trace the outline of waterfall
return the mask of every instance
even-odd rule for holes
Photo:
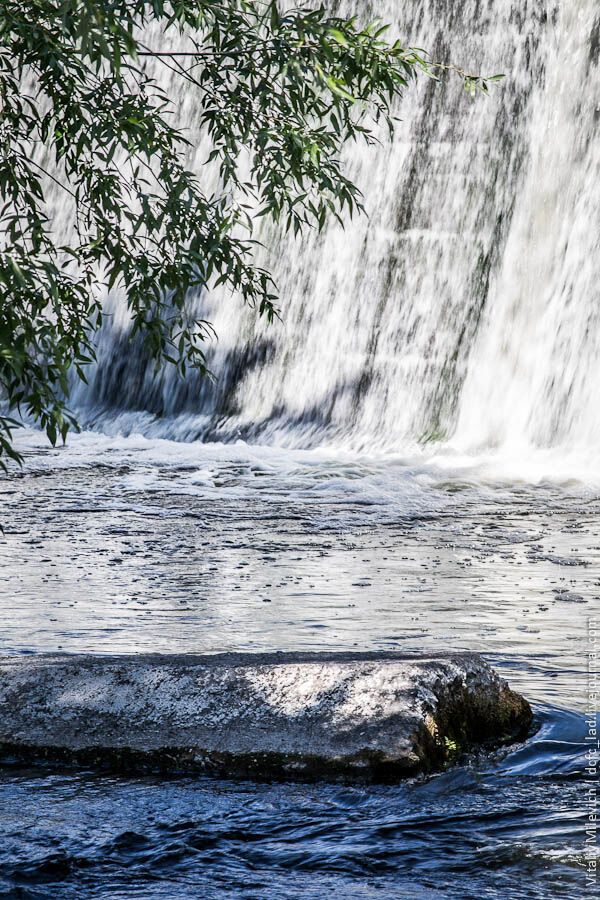
[[[271,228],[262,232],[268,246],[264,256],[278,283],[283,321],[269,326],[236,298],[218,293],[200,299],[202,314],[213,322],[220,339],[207,352],[216,380],[179,379],[169,367],[157,375],[138,344],[129,345],[123,297],[107,300],[108,324],[99,339],[98,360],[87,388],[78,387],[73,400],[83,422],[101,427],[115,419],[120,428],[182,439],[245,439],[295,446],[335,443],[360,449],[396,450],[423,442],[452,439],[467,450],[505,445],[548,447],[572,443],[593,447],[600,439],[600,263],[598,227],[600,208],[600,148],[597,140],[600,26],[595,0],[520,0],[409,0],[402,4],[381,0],[364,13],[388,22],[410,44],[427,48],[435,59],[454,62],[484,74],[507,73],[489,97],[469,98],[456,78],[437,83],[424,79],[407,91],[397,110],[401,118],[394,140],[375,149],[354,145],[348,152],[349,171],[364,192],[368,217],[294,239]],[[194,130],[195,110],[186,86],[166,69],[162,75],[184,124]],[[191,162],[203,178],[207,147],[201,137]]]
[[[501,262],[490,289],[485,312],[471,355],[461,398],[457,434],[468,446],[477,443],[522,447],[566,444],[592,448],[600,442],[600,287],[599,283],[600,163],[600,93],[599,51],[600,19],[594,2],[562,3],[557,23],[546,35],[546,75],[530,103],[526,163],[518,187],[517,201]]]

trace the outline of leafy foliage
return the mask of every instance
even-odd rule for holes
[[[323,7],[282,10],[278,3],[249,0],[3,0],[0,11],[0,400],[8,414],[0,417],[0,457],[19,459],[11,437],[17,422],[9,413],[27,414],[41,424],[53,444],[76,423],[66,407],[71,371],[85,381],[85,368],[94,358],[93,335],[102,323],[101,297],[107,289],[120,288],[126,295],[134,333],[142,332],[154,359],[171,361],[184,374],[188,366],[205,369],[203,345],[211,326],[191,314],[190,294],[222,284],[227,285],[269,320],[277,315],[275,288],[269,273],[254,263],[253,220],[267,214],[296,233],[308,225],[322,228],[328,213],[341,218],[362,209],[359,189],[345,176],[339,157],[344,143],[358,139],[373,142],[379,121],[393,128],[392,103],[419,70],[436,77],[422,53],[386,41],[383,28],[329,15]],[[185,164],[188,141],[173,119],[174,105],[153,77],[157,64],[171,68],[195,90],[199,123],[213,142],[210,158],[221,174],[218,192],[208,194]],[[50,179],[61,186],[77,239],[66,246],[59,243],[44,193]],[[463,74],[467,88],[486,89],[486,80]],[[146,44],[159,27],[160,46]]]

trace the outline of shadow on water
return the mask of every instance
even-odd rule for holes
[[[38,770],[4,769],[0,775],[0,805],[4,811],[0,826],[0,896],[7,898],[239,898],[259,900],[274,898],[409,898],[581,898],[585,892],[584,847],[585,718],[580,714],[545,706],[536,708],[538,732],[521,746],[471,760],[434,777],[414,779],[395,786],[367,787],[338,784],[268,785],[190,779],[116,778],[88,773],[57,775]]]

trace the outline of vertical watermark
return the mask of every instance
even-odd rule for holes
[[[586,723],[587,727],[586,742],[585,794],[586,814],[585,844],[586,882],[588,889],[598,886],[598,793],[600,762],[600,735],[598,729],[598,713],[600,705],[600,620],[595,618],[588,618],[587,685]]]

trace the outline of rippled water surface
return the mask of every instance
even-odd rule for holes
[[[578,810],[577,777],[583,770],[581,721],[571,714],[540,710],[542,728],[534,742],[504,757],[461,767],[433,778],[390,787],[353,787],[341,785],[254,785],[187,780],[120,779],[90,775],[47,775],[31,772],[4,773],[0,781],[0,798],[3,804],[3,847],[0,857],[0,884],[22,897],[267,898],[351,898],[450,897],[455,898],[582,897],[583,888],[581,841],[584,813]]]
[[[504,480],[452,459],[365,459],[234,446],[204,446],[82,435],[65,450],[47,452],[32,435],[24,438],[27,457],[24,470],[0,481],[0,509],[5,532],[0,544],[1,653],[29,653],[49,650],[109,652],[293,649],[470,649],[480,651],[534,703],[539,730],[523,747],[471,761],[443,774],[393,787],[260,785],[191,780],[123,779],[85,773],[3,769],[0,776],[0,885],[6,897],[322,898],[421,897],[578,898],[584,895],[586,640],[588,622],[600,609],[600,492],[539,473],[537,484]]]

